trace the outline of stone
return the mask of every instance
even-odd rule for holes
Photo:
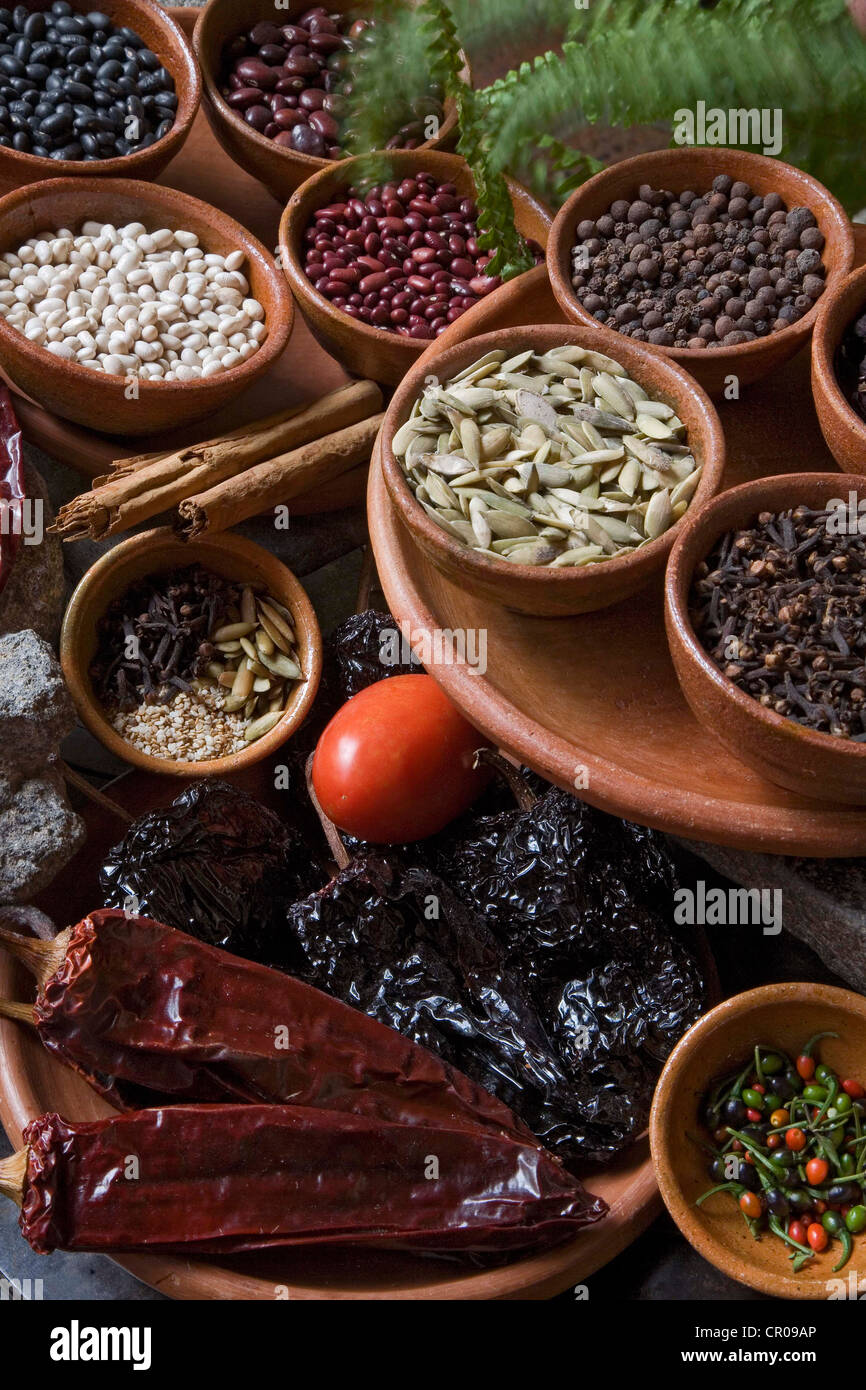
[[[48,500],[46,485],[40,473],[27,461],[24,468],[27,498],[41,503],[42,532],[37,543],[22,543],[10,577],[0,596],[0,634],[29,628],[54,646],[57,640],[65,599],[65,584],[61,541],[56,537],[45,533],[54,520],[54,513]],[[31,452],[25,445],[25,461]]]
[[[49,758],[56,753],[63,739],[75,725],[76,717],[73,703],[64,683],[59,664],[48,643],[31,631],[27,630],[0,636],[0,768],[31,774],[38,773]]]
[[[27,902],[47,887],[84,842],[86,833],[83,821],[72,811],[65,798],[64,783],[59,771],[46,767],[39,776],[0,771],[0,904]]]
[[[741,852],[719,846],[680,840],[682,846],[705,861],[718,873],[745,888],[781,889],[782,895],[782,921],[784,929],[808,945],[826,965],[854,989],[866,994],[866,859],[812,859]]]

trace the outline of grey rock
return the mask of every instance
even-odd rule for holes
[[[54,520],[54,512],[49,501],[46,485],[41,475],[30,461],[33,451],[25,446],[25,480],[28,499],[41,503],[42,533],[36,543],[22,543],[11,575],[0,597],[0,634],[29,628],[54,646],[57,640],[64,604],[66,585],[64,575],[61,543],[57,537],[45,534]]]
[[[0,636],[0,767],[26,773],[38,773],[49,757],[55,753],[63,739],[75,724],[74,706],[64,683],[59,664],[49,645],[31,630]]]
[[[84,843],[86,833],[83,821],[73,812],[66,801],[62,776],[52,768],[46,768],[37,776],[4,772],[0,773],[0,903],[24,903],[44,889]]]
[[[706,861],[718,873],[745,888],[781,889],[783,927],[811,947],[826,965],[856,990],[866,993],[866,859],[812,859],[745,853],[719,846],[681,840],[683,846]]]

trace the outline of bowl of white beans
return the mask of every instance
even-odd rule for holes
[[[41,182],[0,197],[0,366],[17,388],[54,414],[100,432],[121,436],[153,434],[205,419],[246,390],[282,354],[291,333],[295,306],[284,277],[263,245],[241,225],[213,207],[170,188],[139,181],[68,178]]]

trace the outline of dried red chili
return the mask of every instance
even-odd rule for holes
[[[10,391],[5,387],[0,387],[0,593],[8,580],[21,543],[22,508],[25,494],[21,432],[13,409]]]
[[[39,1254],[61,1249],[76,1251],[181,1251],[186,1254],[224,1254],[289,1245],[338,1244],[474,1252],[533,1249],[564,1240],[604,1214],[603,1203],[588,1206],[583,1191],[554,1158],[531,1141],[485,1131],[391,1124],[371,1117],[293,1106],[184,1106],[147,1110],[102,1121],[72,1124],[51,1113],[32,1122],[24,1133],[26,1149],[0,1165],[0,1191],[21,1203],[20,1231]]]
[[[270,1101],[353,1111],[397,1122],[482,1126],[528,1139],[530,1132],[504,1104],[450,1065],[388,1027],[311,986],[275,970],[239,958],[151,920],[102,909],[47,943],[0,931],[0,939],[38,975],[40,988],[32,1016],[46,1049],[77,1070],[114,1103],[124,1108],[142,1101],[139,1088],[180,1099],[204,1101],[234,1097],[244,1102]]]

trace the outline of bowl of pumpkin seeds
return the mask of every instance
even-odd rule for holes
[[[725,461],[723,429],[711,400],[690,375],[674,363],[623,339],[615,358],[608,355],[609,335],[588,329],[554,324],[522,327],[482,335],[424,360],[407,374],[393,398],[382,429],[382,464],[389,495],[402,521],[426,557],[452,582],[510,609],[539,616],[565,616],[595,610],[620,602],[661,577],[680,522],[719,490]]]

